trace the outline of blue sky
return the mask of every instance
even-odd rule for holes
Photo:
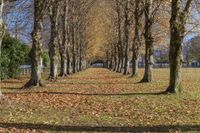
[[[33,14],[32,16],[33,7],[31,6],[33,1],[34,0],[21,0],[18,2],[14,2],[12,6],[12,8],[6,16],[4,16],[4,19],[7,25],[8,31],[14,36],[16,36],[16,30],[17,28],[19,33],[18,36],[23,42],[28,43],[30,42],[31,34],[31,32],[33,28]],[[6,8],[5,9],[6,11]]]

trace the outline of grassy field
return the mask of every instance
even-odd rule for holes
[[[154,82],[142,84],[138,83],[142,77],[143,70],[140,70],[140,76],[133,78],[112,72],[106,69],[88,69],[86,71],[70,76],[65,79],[60,79],[56,82],[51,82],[45,81],[47,86],[43,88],[28,90],[18,90],[27,81],[27,77],[22,77],[18,79],[6,80],[1,82],[1,90],[4,94],[0,101],[0,132],[68,132],[72,131],[81,132],[99,132],[103,131],[110,132],[200,132],[200,69],[183,69],[183,93],[176,95],[158,95],[158,93],[164,91],[168,85],[169,71],[166,69],[154,69]]]

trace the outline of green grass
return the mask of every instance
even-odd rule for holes
[[[184,91],[182,94],[170,95],[154,95],[167,89],[169,71],[166,69],[154,69],[154,80],[152,83],[140,84],[137,83],[142,77],[143,70],[140,70],[140,74],[134,78],[115,73],[105,69],[88,69],[86,71],[76,74],[65,79],[59,79],[58,82],[51,82],[45,81],[47,87],[28,90],[18,90],[27,80],[27,77],[22,77],[18,80],[11,79],[11,80],[2,81],[1,85],[4,96],[0,106],[0,131],[23,132],[64,132],[75,131],[79,132],[86,131],[103,131],[112,132],[116,131],[125,132],[146,132],[150,131],[154,132],[158,131],[165,132],[182,132],[186,131],[191,132],[200,131],[200,69],[183,69],[183,83]]]

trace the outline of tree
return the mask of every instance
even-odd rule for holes
[[[36,87],[43,86],[41,74],[42,72],[42,44],[41,40],[42,22],[43,16],[45,12],[45,7],[47,7],[48,3],[48,1],[47,0],[43,1],[39,0],[34,0],[34,25],[32,35],[32,40],[33,40],[32,44],[32,48],[30,53],[31,63],[31,76],[30,80],[21,88],[27,89],[25,88]]]
[[[68,39],[68,15],[67,17],[69,8],[68,5],[68,0],[64,0],[63,5],[62,13],[61,15],[62,19],[61,19],[63,24],[62,31],[62,40],[59,46],[60,50],[59,49],[60,53],[61,60],[60,64],[61,66],[60,75],[58,76],[67,76],[68,72],[67,74],[67,55]]]
[[[20,70],[19,67],[25,63],[28,56],[28,54],[30,51],[30,50],[29,46],[22,43],[18,40],[17,39],[12,37],[8,34],[6,34],[3,40],[2,47],[1,65],[0,66],[0,79],[15,78],[20,74]]]
[[[142,78],[141,82],[151,82],[153,79],[153,68],[154,60],[153,53],[154,45],[153,47],[154,40],[152,32],[153,25],[155,20],[155,16],[158,9],[161,3],[161,1],[158,2],[153,0],[145,0],[144,4],[144,8],[145,24],[144,29],[145,47],[145,71],[143,79]],[[153,7],[153,5],[154,4],[157,6]]]
[[[170,49],[169,53],[170,67],[170,79],[169,86],[166,91],[168,93],[176,93],[181,92],[181,68],[183,59],[182,58],[182,47],[183,41],[185,34],[186,28],[186,24],[188,16],[189,10],[193,0],[188,0],[185,2],[184,2],[180,0],[172,0],[171,3],[171,11],[170,30],[171,34],[170,41]]]
[[[77,42],[76,37],[76,29],[75,16],[76,18],[75,13],[76,13],[75,10],[75,5],[76,1],[71,1],[70,4],[70,16],[71,14],[70,18],[71,16],[70,23],[70,30],[71,34],[70,38],[71,42],[71,46],[72,60],[72,73],[76,73],[76,40]]]
[[[0,56],[1,54],[1,47],[3,38],[5,34],[6,28],[6,27],[3,21],[3,12],[4,4],[4,0],[1,0],[0,5],[1,3],[0,8]]]
[[[49,45],[49,49],[50,65],[50,70],[49,79],[52,79],[53,80],[57,79],[58,73],[58,51],[59,53],[58,48],[59,48],[58,41],[58,22],[59,10],[59,6],[60,2],[57,0],[52,0],[51,3],[50,10],[49,8],[49,13],[51,25],[51,35]]]
[[[127,71],[128,63],[128,54],[129,46],[130,30],[131,21],[130,14],[130,0],[126,0],[126,2],[124,12],[124,38],[123,42],[124,46],[124,58],[123,71],[124,69],[123,73],[125,76],[128,72],[127,73],[128,69]]]
[[[132,77],[137,75],[138,73],[138,64],[139,52],[141,45],[141,32],[142,26],[141,28],[142,24],[142,15],[144,10],[142,8],[141,2],[140,0],[136,0],[135,3],[135,8],[134,6],[135,10],[134,15],[135,19],[134,32],[134,37],[132,49],[132,73],[131,75]]]

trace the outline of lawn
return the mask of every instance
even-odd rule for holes
[[[0,132],[68,132],[72,131],[81,132],[93,132],[97,131],[116,132],[200,132],[200,69],[183,69],[183,93],[174,95],[160,95],[159,93],[165,90],[168,84],[169,73],[168,69],[154,69],[154,81],[151,83],[146,83],[144,84],[138,83],[142,77],[143,70],[140,70],[140,75],[134,78],[115,73],[106,69],[94,68],[76,74],[63,79],[59,78],[57,82],[51,82],[45,81],[46,87],[44,88],[37,88],[29,90],[20,90],[19,88],[26,82],[28,78],[23,76],[18,79],[14,79],[6,80],[1,82],[1,90],[4,94],[0,101]]]

